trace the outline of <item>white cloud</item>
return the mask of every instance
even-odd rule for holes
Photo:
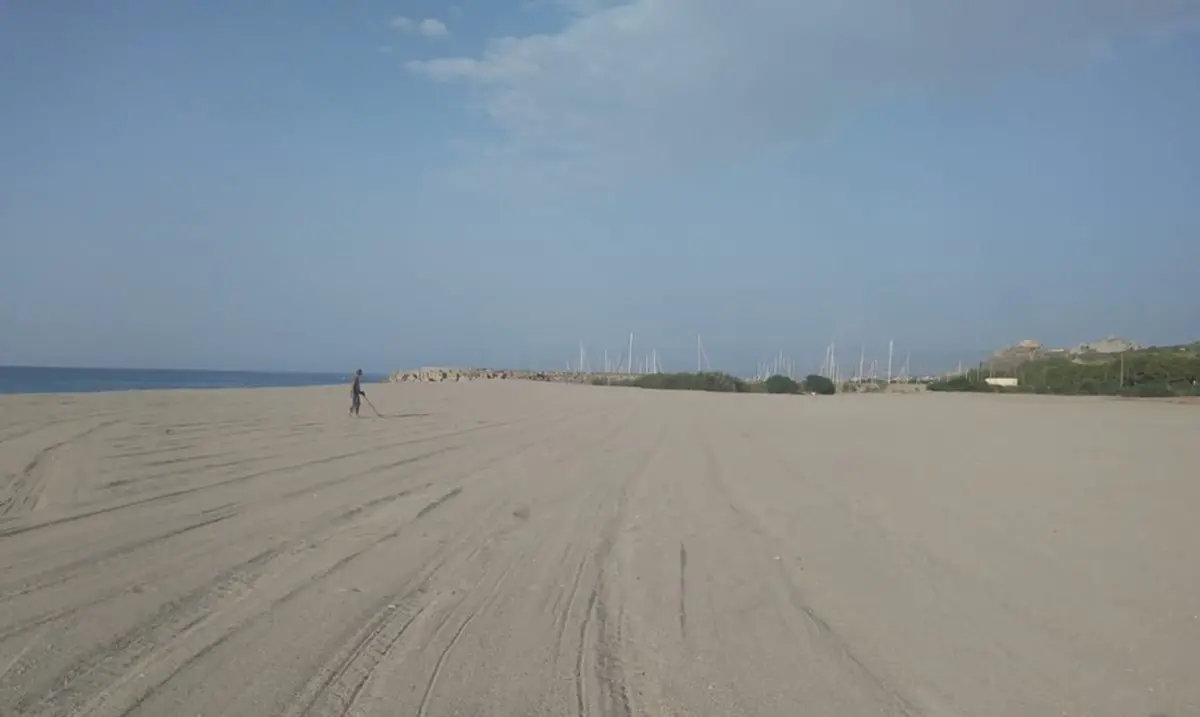
[[[475,157],[470,173],[510,180],[515,172],[555,187],[565,180],[606,182],[631,173],[673,172],[804,141],[836,118],[899,93],[924,93],[975,88],[1007,73],[1050,70],[1064,63],[1095,59],[1099,48],[1118,48],[1129,39],[1196,28],[1200,7],[1196,0],[739,0],[631,0],[615,6],[603,0],[555,0],[575,13],[560,33],[492,39],[480,57],[452,57],[408,64],[411,70],[438,81],[462,83],[472,89],[475,102],[505,131],[508,141]]]
[[[443,38],[449,36],[449,31],[444,23],[436,19],[430,18],[426,18],[420,22],[418,29],[423,36],[433,38]]]
[[[390,26],[398,31],[411,33],[416,32],[428,38],[438,39],[448,37],[450,33],[446,25],[438,19],[432,18],[426,18],[418,22],[403,16],[397,16],[390,21]]]
[[[534,10],[546,7],[558,7],[577,15],[588,15],[616,5],[623,4],[629,0],[521,0],[518,7],[522,10]]]

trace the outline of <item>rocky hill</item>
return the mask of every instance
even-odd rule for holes
[[[994,371],[1011,371],[1030,361],[1051,358],[1065,358],[1079,362],[1085,362],[1092,358],[1105,358],[1113,354],[1141,350],[1142,346],[1134,342],[1119,337],[1111,336],[1098,341],[1081,344],[1072,348],[1050,348],[1035,340],[1024,340],[1013,346],[997,350],[984,364]]]

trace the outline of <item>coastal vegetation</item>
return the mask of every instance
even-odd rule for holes
[[[736,393],[748,393],[757,392],[755,384],[722,372],[710,372],[684,373],[652,373],[629,378],[616,378],[597,381],[601,383],[647,389],[664,390],[679,390]]]
[[[803,390],[820,395],[833,395],[837,392],[837,388],[833,380],[827,377],[815,374],[811,374],[806,377],[802,385]]]
[[[1108,395],[1138,397],[1200,396],[1200,343],[1179,346],[1142,348],[1113,354],[1057,356],[1041,357],[1015,364],[996,366],[985,362],[966,372],[930,383],[928,389],[934,391],[1055,394],[1060,395]],[[998,378],[1016,378],[1017,386],[997,386],[987,380]]]
[[[796,394],[800,392],[801,388],[800,384],[788,376],[776,374],[767,378],[763,383],[766,393],[775,394]]]
[[[684,372],[680,373],[661,373],[647,374],[631,378],[600,376],[593,378],[591,382],[600,385],[610,385],[659,390],[678,390],[735,393],[801,394],[810,393],[829,395],[836,393],[836,387],[830,379],[812,374],[800,382],[783,375],[773,375],[762,381],[749,381],[721,372],[702,372],[696,373]]]

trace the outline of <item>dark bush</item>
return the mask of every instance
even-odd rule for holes
[[[772,375],[765,380],[765,389],[768,394],[795,394],[801,392],[801,385],[786,375]]]
[[[836,392],[836,386],[830,378],[818,375],[808,375],[803,382],[803,390],[821,395],[834,395]]]
[[[630,385],[641,388],[667,390],[692,390],[716,392],[726,392],[743,393],[750,392],[750,387],[742,380],[725,373],[707,372],[701,373],[650,374],[637,377],[631,381]]]

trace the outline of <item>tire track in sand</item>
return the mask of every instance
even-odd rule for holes
[[[830,655],[839,660],[858,681],[886,699],[893,714],[909,717],[923,717],[924,711],[902,691],[866,664],[848,642],[810,603],[799,588],[786,573],[781,561],[761,559],[764,573],[774,574],[786,600],[794,612],[799,614],[808,628],[803,636],[810,643],[822,644]],[[764,556],[776,554],[779,540],[761,519],[748,513],[737,506],[731,491],[721,479],[718,460],[712,450],[711,442],[703,438],[699,441],[710,469],[708,479],[725,498],[736,519],[746,528],[746,533],[763,548],[759,553]],[[764,444],[747,435],[756,455],[766,456],[787,473],[795,473],[798,467],[779,455],[776,447]]]
[[[484,536],[473,533],[452,544],[439,547],[420,571],[414,587],[405,588],[399,601],[390,595],[377,603],[363,628],[351,638],[343,656],[330,663],[309,681],[308,695],[297,700],[297,706],[285,711],[285,715],[308,717],[349,714],[378,667],[392,652],[411,626],[431,606],[423,601],[429,585],[449,559],[450,551],[476,538],[479,544],[462,560],[468,563],[482,551],[485,543]],[[514,450],[473,469],[470,474],[478,473],[499,462],[517,457],[540,445],[555,441],[555,436],[543,436],[518,447]],[[458,486],[430,502],[419,511],[418,517],[425,517],[461,493],[463,486]],[[449,613],[439,627],[439,632],[449,618]]]
[[[429,704],[436,689],[437,684],[447,659],[468,627],[478,614],[488,609],[494,604],[511,572],[511,562],[492,587],[489,593],[480,606],[470,611],[460,624],[440,653],[428,680],[417,710],[417,717],[427,717]],[[460,605],[470,596],[465,596]],[[431,641],[437,637],[436,631]]]
[[[17,516],[26,514],[36,509],[37,503],[45,488],[44,464],[58,451],[71,444],[83,440],[104,429],[120,422],[117,418],[100,423],[88,429],[52,444],[38,451],[18,476],[7,485],[4,491],[7,495],[0,500],[0,516]]]
[[[571,612],[574,608],[586,569],[592,558],[591,552],[585,552],[578,564],[571,582],[571,586],[565,594],[565,603],[563,590],[557,591],[549,611],[555,615],[554,623],[556,630],[555,640],[551,653],[551,662],[557,662],[561,655]],[[613,428],[595,440],[590,442],[579,451],[578,456],[586,456],[597,448],[606,445],[625,430],[629,424],[624,420],[616,420]],[[574,545],[569,541],[565,541],[564,550],[559,562],[566,563]],[[584,506],[596,505],[592,498],[597,488],[593,487],[580,503]],[[551,465],[560,464],[560,460]]]
[[[273,559],[311,549],[314,537],[310,532],[291,539],[283,541],[222,572],[212,581],[164,605],[150,618],[79,659],[53,682],[57,686],[35,703],[28,695],[16,704],[17,713],[26,714],[37,708],[47,707],[46,715],[61,715],[67,706],[78,703],[86,694],[95,693],[82,714],[88,714],[103,703],[109,685],[119,685],[128,681],[130,674],[148,669],[159,653],[193,633],[216,614],[220,603],[239,600],[251,593]],[[339,570],[368,550],[399,535],[406,524],[353,551],[297,587],[270,603],[266,612],[289,601],[302,591]],[[88,606],[84,605],[50,614],[9,633],[16,634],[62,618]],[[334,528],[320,542],[331,540],[347,522],[345,510],[331,518],[324,514],[312,522],[326,521],[326,528]],[[152,692],[182,670],[182,666],[147,692]],[[370,500],[377,509],[390,501]],[[197,654],[185,661],[190,665],[204,655]],[[203,647],[200,652],[206,654],[217,646]],[[228,633],[217,640],[222,643],[233,636]],[[244,624],[230,631],[230,634],[250,625]],[[430,457],[444,451],[430,451]],[[150,696],[145,694],[138,702],[142,702]]]
[[[139,540],[114,547],[59,566],[35,576],[19,588],[0,594],[0,604],[10,601],[14,598],[68,581],[76,575],[77,571],[86,566],[95,565],[155,544],[176,537],[228,520],[240,514],[238,509],[229,510],[226,505],[222,511],[211,512],[202,520]],[[0,634],[0,639],[4,639],[4,634]]]
[[[32,427],[20,428],[14,433],[0,437],[0,445],[23,438],[38,432],[66,424],[92,420],[103,417],[113,415],[112,411],[104,411],[99,413],[83,416],[76,416],[53,419],[46,423],[43,423]],[[113,422],[122,422],[119,420]]]
[[[16,526],[0,530],[0,539],[112,513],[147,504],[160,502],[255,479],[328,464],[338,461],[363,455],[362,451],[352,451],[322,457],[300,463],[266,469],[205,484],[171,491],[125,502],[117,505],[100,508],[31,525]],[[518,419],[510,421],[498,422],[395,443],[367,451],[378,452],[401,446],[457,437],[481,431],[501,428],[532,419]]]
[[[460,485],[426,505],[409,521],[355,549],[263,606],[253,610],[245,617],[233,620],[231,625],[218,637],[184,659],[183,663],[146,688],[122,714],[131,714],[161,690],[163,686],[239,633],[254,626],[264,617],[285,606],[349,565],[368,551],[397,538],[417,521],[462,491]],[[78,714],[92,714],[105,703],[113,690],[131,682],[135,676],[151,669],[156,662],[162,659],[161,655],[203,627],[216,616],[218,610],[210,610],[167,636],[153,649],[138,655],[141,659],[123,661],[126,666],[120,675],[101,683]],[[488,457],[457,477],[461,479],[518,454],[551,438],[543,436],[515,449],[508,449],[502,454]],[[395,616],[394,614],[381,621],[378,629],[370,629],[360,648],[351,650],[356,655],[366,654],[369,647],[383,635],[388,634],[385,629]],[[62,714],[52,710],[45,716]],[[293,542],[304,543],[306,539],[300,538]],[[170,629],[164,628],[163,632],[170,633]]]
[[[167,618],[146,623],[132,631],[146,638],[131,641],[123,637],[110,644],[99,662],[81,675],[69,675],[65,686],[47,696],[48,710],[42,714],[47,717],[63,714],[64,702],[72,703],[70,715],[90,715],[106,704],[112,691],[127,684],[163,659],[164,654],[196,632],[221,613],[220,602],[238,602],[251,594],[265,573],[266,563],[287,553],[305,550],[309,539],[299,538],[287,545],[278,546],[261,554],[263,560],[252,559],[260,568],[246,580],[236,581],[225,580],[213,588],[196,590],[187,611],[167,610]],[[166,684],[244,630],[344,568],[368,551],[398,535],[398,529],[357,548],[256,609],[250,607],[248,616],[234,622],[218,636],[186,657],[163,677],[142,691],[131,704],[118,713],[123,716],[131,714],[141,707]],[[117,661],[108,670],[92,678],[93,674],[108,660]],[[85,677],[92,677],[86,685],[74,686]],[[74,700],[59,698],[71,687],[68,697],[74,696]],[[89,694],[84,703],[78,704],[79,699]]]
[[[123,586],[92,597],[90,601],[73,607],[57,610],[11,627],[0,634],[0,640],[7,639],[45,624],[65,618],[88,607],[124,594],[128,591],[128,586]],[[102,559],[110,559],[128,554],[142,548],[153,546],[161,540],[177,537],[233,517],[239,513],[235,512],[216,519],[211,519],[149,539],[113,549],[102,555]],[[370,508],[386,505],[421,488],[413,487],[368,502],[340,513],[329,520],[329,526],[335,526],[347,522]],[[42,589],[65,582],[76,575],[73,571],[64,572],[65,568],[58,568],[38,576],[42,581],[32,588],[12,592],[0,598],[0,603],[6,602],[38,589]],[[378,471],[414,463],[434,457],[458,446],[445,447],[352,474],[351,478],[364,476]],[[302,490],[286,493],[280,498],[290,498],[311,493],[315,488],[309,487]],[[97,560],[95,555],[74,562],[73,567],[78,568],[92,564]],[[328,519],[327,514],[322,514],[313,519],[314,524]],[[325,483],[339,483],[349,479],[343,478]],[[298,541],[291,541],[292,546]]]
[[[597,567],[597,574],[579,630],[579,642],[573,673],[576,695],[577,717],[588,717],[592,714],[591,701],[587,687],[589,666],[587,658],[590,652],[595,663],[591,668],[600,691],[596,697],[603,715],[609,716],[632,717],[631,699],[619,656],[620,640],[619,623],[616,637],[611,637],[607,606],[604,600],[608,563],[616,542],[633,484],[642,477],[662,452],[668,428],[663,423],[650,447],[616,491],[616,504],[611,515],[601,524],[599,543],[591,556]]]
[[[161,633],[174,634],[184,632],[200,623],[214,602],[238,592],[249,591],[263,574],[268,563],[283,553],[286,546],[276,546],[267,549],[223,571],[212,581],[162,606],[147,620],[84,655],[54,680],[55,687],[39,699],[28,693],[17,700],[13,710],[18,714],[33,715],[37,709],[48,715],[64,715],[90,684],[106,684],[116,677],[116,673],[169,637]]]

